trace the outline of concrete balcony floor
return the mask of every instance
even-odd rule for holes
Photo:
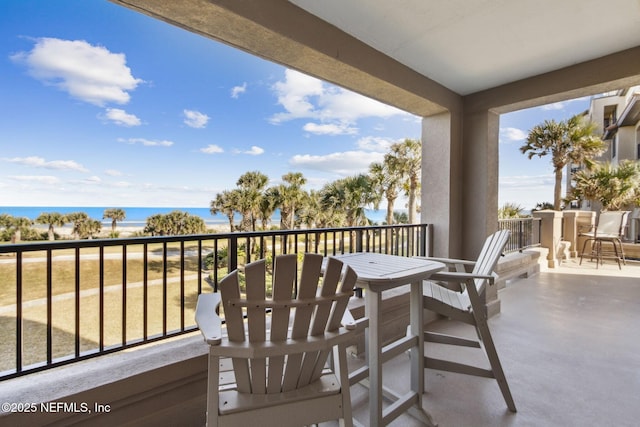
[[[569,260],[557,268],[544,271],[535,277],[512,281],[499,294],[502,312],[490,320],[490,327],[518,410],[515,414],[508,411],[495,380],[430,370],[426,371],[423,406],[440,426],[638,426],[640,422],[640,263],[628,262],[620,271],[614,261],[608,261],[597,269],[594,262],[584,261],[581,267],[577,261]],[[409,358],[403,355],[385,364],[383,374],[385,385],[397,391],[409,390]],[[427,352],[467,360],[475,354],[479,362],[487,366],[483,352],[476,349],[453,349],[428,343]],[[364,425],[368,424],[367,390],[360,384],[351,387],[355,418]],[[475,332],[468,326],[448,321],[438,321],[432,324],[432,330],[474,336]],[[409,415],[403,415],[390,425],[397,426],[421,425]],[[362,361],[352,360],[355,366]]]
[[[585,261],[582,266],[572,259],[553,269],[546,270],[533,277],[510,281],[499,293],[501,313],[488,320],[518,410],[515,414],[508,411],[495,380],[429,370],[425,374],[426,391],[423,396],[423,406],[441,427],[528,426],[639,426],[640,419],[640,263],[629,263],[620,270],[614,262],[608,261],[597,269],[594,262]],[[113,405],[113,413],[82,418],[84,414],[16,414],[10,418],[0,416],[0,425],[44,426],[53,425],[204,425],[206,381],[206,346],[197,332],[189,336],[152,345],[147,348],[121,352],[47,371],[10,380],[0,386],[0,398],[5,402],[41,402],[63,400],[108,403]],[[408,391],[410,381],[408,355],[403,354],[384,365],[383,376],[385,385],[398,392]],[[488,366],[482,350],[454,348],[428,343],[425,350],[431,355]],[[368,426],[368,390],[359,383],[351,388],[355,419],[362,425]],[[429,325],[431,330],[474,337],[475,331],[469,326],[448,321],[440,320]],[[406,413],[390,424],[394,426],[419,426],[419,422]],[[364,359],[353,357],[350,361],[352,369],[362,365]],[[338,422],[329,422],[322,426],[335,426]]]

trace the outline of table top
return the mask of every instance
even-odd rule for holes
[[[418,280],[428,279],[430,275],[445,268],[443,263],[424,259],[376,253],[359,252],[333,256],[352,268],[358,276],[358,285],[366,289],[370,289],[374,291],[381,291],[408,284]]]

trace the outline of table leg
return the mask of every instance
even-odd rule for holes
[[[367,348],[367,360],[369,367],[369,425],[375,427],[382,426],[383,412],[382,356],[382,340],[380,315],[381,293],[368,290],[365,293],[365,315],[369,320],[369,329],[365,336]]]
[[[412,336],[417,337],[417,346],[411,349],[411,387],[412,391],[417,393],[417,406],[421,407],[422,399],[422,395],[424,391],[424,337],[423,328],[424,323],[422,295],[422,281],[411,283],[410,306],[410,331]]]
[[[417,346],[411,348],[410,352],[411,356],[411,390],[416,393],[416,406],[410,411],[412,415],[427,425],[432,426],[438,426],[431,414],[422,408],[422,396],[424,392],[424,379],[425,375],[424,368],[424,329],[423,288],[422,280],[411,284],[410,303],[410,332],[412,336],[416,338]]]

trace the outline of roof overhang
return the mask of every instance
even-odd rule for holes
[[[594,94],[640,84],[640,2],[634,0],[571,0],[524,0],[516,2],[497,0],[464,1],[406,0],[400,4],[383,0],[290,0],[110,0],[122,5],[269,60],[317,77],[421,116],[472,109],[492,109],[503,112]],[[602,20],[603,9],[616,12],[615,29]]]

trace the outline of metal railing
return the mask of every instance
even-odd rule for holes
[[[505,249],[505,253],[509,253],[521,251],[528,248],[535,247],[539,247],[541,244],[541,218],[515,218],[513,219],[505,219],[499,220],[499,229],[508,229],[511,233]]]
[[[365,251],[410,256],[431,254],[431,228],[428,224],[231,233],[181,236],[65,241],[0,245],[0,380],[6,379],[117,351],[190,332],[195,330],[194,313],[197,295],[204,291],[216,290],[218,282],[226,273],[251,261],[284,253],[313,252],[328,255]]]

